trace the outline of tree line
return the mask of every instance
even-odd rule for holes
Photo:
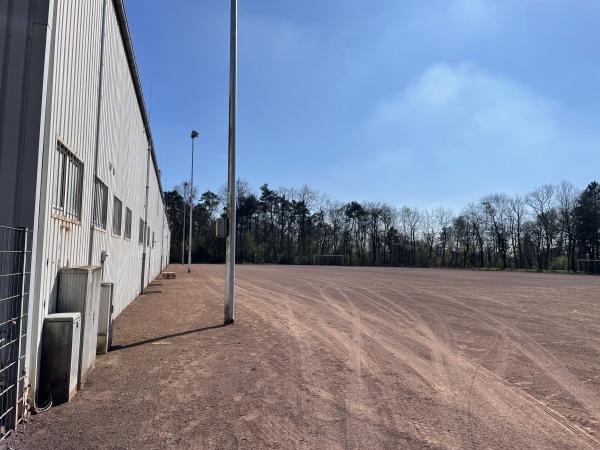
[[[491,194],[469,204],[458,213],[444,207],[422,210],[407,206],[396,208],[386,203],[370,201],[345,203],[332,200],[310,187],[273,189],[264,183],[256,193],[245,180],[237,179],[237,240],[236,263],[310,264],[321,259],[320,255],[343,255],[335,260],[351,265],[432,267],[581,271],[600,274],[600,264],[593,261],[600,259],[600,185],[594,180],[582,191],[566,180],[557,185],[546,184],[524,195],[509,196],[501,193]],[[184,230],[187,247],[189,219],[189,204],[193,203],[192,244],[192,263],[221,263],[225,261],[225,240],[215,236],[215,222],[218,217],[225,217],[226,187],[219,194],[208,191],[199,196],[185,181],[165,194],[171,237],[171,263],[181,261]]]

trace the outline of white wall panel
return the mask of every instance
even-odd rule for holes
[[[139,244],[139,220],[145,218],[146,180],[149,140],[146,135],[144,117],[139,105],[114,7],[112,1],[108,0],[106,11],[101,99],[99,95],[100,89],[101,47],[103,0],[58,0],[56,6],[57,22],[55,38],[54,69],[49,147],[49,169],[53,169],[56,140],[60,139],[84,164],[82,215],[79,224],[52,217],[47,218],[47,232],[44,238],[44,271],[41,299],[47,311],[54,312],[56,305],[57,272],[62,267],[88,265],[91,232],[93,236],[91,265],[100,265],[100,254],[105,249],[109,255],[104,267],[104,280],[114,282],[114,318],[136,297],[140,290],[143,246]],[[148,249],[145,273],[145,285],[167,265],[169,234],[159,182],[152,159],[150,162],[148,225],[155,234],[156,244]],[[100,99],[98,161],[98,178],[108,186],[108,212],[105,230],[95,229],[91,231],[98,103]],[[123,204],[121,234],[112,234],[113,198],[116,194]],[[127,207],[132,211],[131,240],[124,239],[125,213]],[[53,175],[49,173],[46,200],[51,211]]]
[[[52,171],[54,167],[56,141],[60,139],[84,164],[81,219],[80,223],[72,223],[51,217],[47,218],[48,222],[44,248],[46,265],[41,296],[49,312],[54,312],[56,307],[56,276],[61,267],[70,267],[87,264],[87,243],[89,243],[91,204],[93,181],[93,167],[95,145],[96,109],[98,98],[98,84],[102,1],[79,2],[70,0],[59,0],[56,4],[56,19],[54,65],[51,117],[48,147],[49,162],[48,167]],[[47,202],[52,203],[53,175],[47,177]],[[47,211],[52,211],[51,204]]]

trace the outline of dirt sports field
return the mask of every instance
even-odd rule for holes
[[[223,327],[224,266],[193,266],[191,275],[179,264],[168,267],[178,275],[175,280],[158,280],[117,319],[113,352],[99,358],[83,390],[69,403],[33,417],[25,427],[1,443],[3,448],[60,449],[130,448],[259,449],[600,449],[600,277],[527,273],[337,267],[237,266],[236,325]]]

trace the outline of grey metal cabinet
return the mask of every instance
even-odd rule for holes
[[[61,269],[58,300],[58,312],[77,312],[81,314],[82,327],[79,366],[78,389],[80,389],[93,366],[96,355],[100,293],[101,285],[101,268],[94,266],[82,266],[84,267],[66,268]]]
[[[41,368],[41,378],[43,385],[41,391],[45,392],[48,386],[54,404],[68,402],[76,393],[78,380],[81,334],[81,313],[61,313],[48,315],[44,321],[42,337]]]

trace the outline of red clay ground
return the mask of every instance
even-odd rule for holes
[[[224,266],[194,266],[188,275],[185,266],[173,265],[167,269],[178,273],[176,280],[158,280],[116,320],[113,352],[99,358],[83,390],[70,402],[33,417],[27,425],[2,443],[3,448],[48,449],[85,448],[329,449],[426,448],[453,449],[600,449],[600,277],[500,272],[366,268],[266,266],[237,266],[236,325],[223,327]]]

